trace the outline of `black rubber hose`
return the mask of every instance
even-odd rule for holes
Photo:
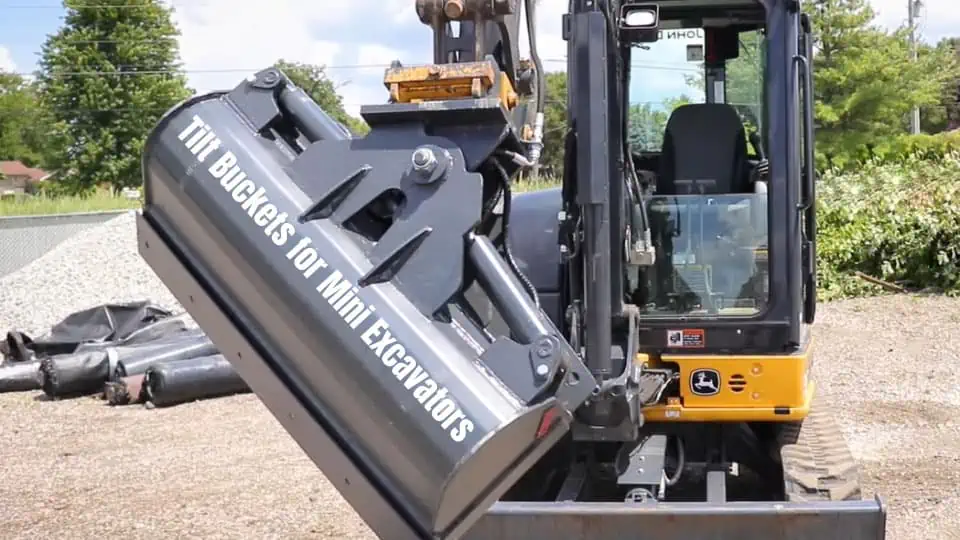
[[[116,343],[119,345],[130,345],[141,344],[180,337],[184,338],[204,334],[201,330],[197,328],[192,329],[187,327],[185,322],[180,318],[166,318],[150,324],[139,329]]]
[[[524,288],[533,300],[538,309],[540,306],[540,302],[538,294],[535,288],[524,273],[520,270],[514,258],[510,248],[509,235],[509,223],[511,208],[512,192],[509,184],[510,180],[509,176],[506,171],[500,163],[494,159],[490,161],[497,170],[501,179],[503,197],[504,201],[503,208],[502,229],[504,257],[508,266],[521,283]]]
[[[116,347],[114,351],[117,357],[116,366],[112,374],[112,379],[116,380],[130,376],[145,373],[150,365],[160,362],[214,355],[219,353],[216,347],[208,337],[202,334],[182,337],[169,338],[146,344],[128,347]]]
[[[545,105],[546,86],[542,60],[539,56],[536,37],[535,4],[534,0],[525,0],[526,18],[526,23],[529,41],[531,59],[533,60],[536,71],[537,83],[537,112],[544,113]]]
[[[79,395],[88,395],[102,392],[104,384],[108,381],[113,370],[109,354],[104,350],[83,352],[61,355],[46,358],[41,361],[39,372],[41,388],[45,394],[51,397],[61,397]]]
[[[153,364],[145,373],[143,386],[146,400],[160,407],[174,405],[191,401],[249,392],[249,388],[230,363],[223,355],[208,356]]]
[[[40,365],[40,361],[31,361],[29,362],[19,362],[0,365],[0,393],[29,391],[40,389],[39,369]]]

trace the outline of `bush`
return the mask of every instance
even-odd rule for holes
[[[826,171],[818,183],[818,263],[819,297],[823,300],[872,295],[884,292],[880,287],[857,277],[856,272],[916,289],[937,289],[950,294],[960,294],[960,149],[929,159],[921,159],[925,151],[905,153],[898,163],[883,163],[879,160],[869,161],[856,172],[844,172],[834,169]],[[514,191],[530,191],[558,185],[558,179],[545,177],[538,182],[530,180],[519,182]],[[923,142],[924,137],[903,139]]]
[[[869,165],[898,165],[919,160],[926,161],[941,162],[949,160],[960,151],[960,132],[946,132],[937,134],[901,135],[868,146],[863,146],[856,149],[834,149],[818,148],[816,163],[818,170],[853,171]]]
[[[932,135],[925,134],[913,135],[902,135],[892,139],[888,142],[877,145],[873,150],[873,157],[881,163],[903,163],[909,160],[914,159],[939,162],[949,158],[953,154],[960,151],[960,132],[948,132]]]
[[[854,275],[858,271],[868,275],[914,288],[934,288],[950,293],[960,293],[960,153],[948,153],[942,159],[922,160],[914,153],[899,164],[884,164],[872,161],[856,172],[846,173],[827,171],[818,183],[818,242],[820,294],[824,300],[875,293],[879,289]]]

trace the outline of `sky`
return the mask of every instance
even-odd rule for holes
[[[330,77],[338,83],[347,111],[356,115],[361,104],[385,102],[387,93],[382,83],[383,69],[395,58],[407,64],[426,63],[431,59],[431,29],[418,21],[413,0],[164,0],[175,8],[174,19],[180,30],[180,54],[192,88],[202,91],[232,88],[246,76],[280,59],[326,65]],[[61,25],[63,10],[58,0],[0,0],[0,70],[28,73],[35,69],[42,42]],[[655,44],[634,61],[648,68],[642,91],[638,82],[631,91],[631,101],[657,101],[684,91],[683,75],[690,66],[685,57],[686,42],[674,40]],[[538,11],[538,49],[548,71],[563,69],[566,48],[560,33],[561,14],[566,10],[567,0],[543,0]],[[932,43],[960,33],[960,13],[955,0],[924,0],[918,32],[922,40]],[[869,0],[878,15],[876,22],[890,29],[906,23],[907,6],[905,0]],[[521,37],[522,54],[527,51],[525,30]],[[93,4],[98,0],[82,0]]]

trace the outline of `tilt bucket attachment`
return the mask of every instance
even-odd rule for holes
[[[393,539],[461,537],[511,485],[568,432],[573,412],[590,397],[597,384],[579,357],[525,289],[519,273],[500,255],[490,222],[497,182],[509,180],[488,172],[505,169],[491,161],[498,149],[519,147],[508,128],[508,114],[495,99],[468,100],[464,110],[391,103],[363,110],[373,132],[355,139],[276,69],[265,69],[230,91],[197,96],[169,110],[149,137],[142,157],[146,202],[137,222],[140,253],[270,410],[364,520],[380,536]],[[510,329],[503,336],[490,332],[466,299],[468,290],[495,308]],[[457,123],[465,112],[467,125]]]

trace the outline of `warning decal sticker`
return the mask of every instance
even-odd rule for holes
[[[703,329],[681,329],[677,330],[667,330],[667,346],[671,348],[701,348],[705,347],[705,333]]]

